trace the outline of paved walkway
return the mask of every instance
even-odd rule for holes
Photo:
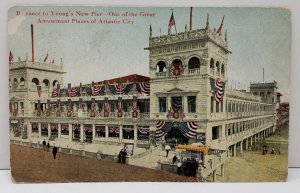
[[[114,155],[119,153],[119,151],[123,148],[123,144],[117,143],[112,144],[98,143],[93,143],[73,142],[71,143],[67,140],[59,140],[59,142],[56,138],[54,141],[49,141],[50,145],[51,146],[55,145],[56,147],[69,148],[77,150],[80,150],[92,152],[98,153],[96,152],[101,152],[104,154]],[[42,138],[21,139],[19,137],[11,137],[12,140],[22,141],[26,142],[43,144],[41,142],[45,139],[46,143],[49,140],[45,138]],[[147,150],[143,148],[136,148],[138,147],[134,148],[134,154],[139,154],[143,153]]]
[[[148,154],[140,158],[132,159],[130,162],[131,165],[134,165],[149,168],[156,169],[157,167],[157,162],[160,161],[166,163],[172,163],[172,159],[175,154],[176,154],[175,151],[170,151],[168,157],[166,157],[166,153],[162,148],[161,146],[156,146],[158,147],[153,148],[151,153]]]

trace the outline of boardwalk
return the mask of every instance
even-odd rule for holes
[[[237,157],[231,157],[227,162],[225,166],[225,177],[223,178],[218,176],[216,181],[229,182],[261,182],[282,181],[286,181],[287,176],[288,172],[287,170],[288,164],[288,148],[287,150],[288,142],[288,125],[280,130],[276,131],[276,133],[270,137],[261,142],[259,146],[267,145],[269,150],[269,154],[265,156],[261,155],[261,151],[256,150],[250,151],[245,151]],[[276,155],[270,154],[271,149],[273,146],[276,150],[280,146],[281,148],[281,155]]]
[[[119,164],[110,161],[71,155],[59,153],[56,160],[54,160],[51,153],[38,149],[31,148],[15,145],[11,145],[11,160],[12,176],[16,182],[103,182],[126,181],[153,181],[158,182],[165,181],[180,182],[193,181],[193,179],[167,172],[144,168],[136,166]]]

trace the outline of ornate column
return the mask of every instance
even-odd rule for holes
[[[137,125],[134,125],[134,140],[136,144],[138,138],[137,137],[138,132],[137,131]]]
[[[38,135],[40,139],[41,137],[41,123],[38,123]],[[32,130],[32,126],[31,125],[31,129],[28,137],[32,136],[31,135]]]
[[[61,123],[58,123],[58,139],[62,138],[61,137]]]
[[[49,122],[48,124],[48,138],[52,137],[51,136],[51,127]]]
[[[72,124],[68,124],[69,134],[69,141],[72,142],[73,134]]]
[[[241,141],[240,144],[240,153],[243,153],[243,141]]]
[[[234,144],[233,147],[233,156],[236,157],[236,151],[237,147],[235,146],[238,144]]]
[[[122,142],[123,134],[123,126],[121,125],[119,125],[119,142]]]
[[[225,165],[223,163],[221,166],[221,176],[224,177],[225,175]]]
[[[84,136],[83,131],[84,133],[83,128],[83,124],[80,124],[80,142],[83,142],[84,138],[83,140]]]
[[[105,125],[105,140],[107,143],[109,134],[108,126],[109,125]]]
[[[212,174],[213,178],[213,180],[211,181],[215,182],[216,180],[216,170],[214,170]]]
[[[95,139],[95,135],[96,131],[95,128],[95,124],[92,124],[92,141],[96,140]]]
[[[167,113],[168,111],[172,106],[171,97],[172,96],[167,96]]]
[[[187,96],[183,96],[183,111],[184,113],[188,113],[188,101]]]

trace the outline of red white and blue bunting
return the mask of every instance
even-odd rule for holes
[[[148,82],[129,83],[109,84],[106,80],[103,85],[103,83],[93,83],[91,84],[93,85],[81,87],[83,86],[69,88],[65,89],[60,89],[59,86],[57,88],[53,88],[52,93],[52,97],[59,97],[61,93],[66,94],[70,97],[77,97],[81,96],[82,93],[85,93],[89,96],[102,96],[106,94],[121,95],[126,95],[133,91],[133,92],[137,91],[140,95],[147,96],[151,95],[150,94],[150,83]]]
[[[150,83],[148,82],[142,82],[137,84],[137,89],[139,93],[145,96],[149,96],[150,94]]]
[[[103,131],[101,132],[105,132],[106,128],[105,130],[105,125],[95,125],[95,130],[98,132]]]
[[[145,135],[149,134],[149,127],[138,127],[138,131],[142,134]]]
[[[189,122],[176,122],[158,121],[156,125],[156,138],[160,138],[162,137],[172,130],[173,127],[175,127],[179,129],[180,133],[184,136],[188,138],[195,138],[197,133],[196,131],[197,129],[197,122],[193,121]]]
[[[79,87],[75,87],[68,89],[68,91],[69,97],[74,97],[78,96],[79,92]]]
[[[53,88],[52,95],[52,97],[58,97],[59,96],[59,92],[57,88]]]
[[[214,92],[215,93],[214,95],[216,102],[219,102],[223,100],[225,89],[225,82],[223,82],[218,79],[216,79],[210,78],[211,88]]]

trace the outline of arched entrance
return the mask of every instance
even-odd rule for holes
[[[174,145],[183,144],[188,144],[188,138],[183,135],[180,130],[179,127],[172,127],[170,131],[165,135],[165,139],[166,143],[170,144],[176,146]]]

